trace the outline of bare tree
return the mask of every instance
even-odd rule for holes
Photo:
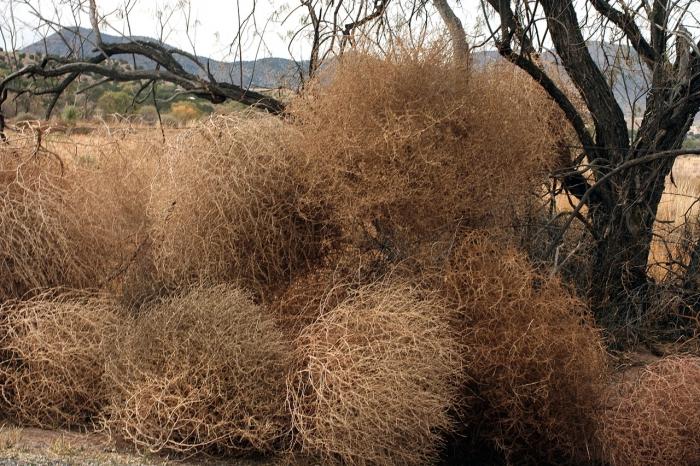
[[[182,91],[217,103],[233,100],[277,114],[284,112],[284,104],[277,99],[250,89],[250,83],[244,83],[242,60],[243,38],[247,29],[261,36],[255,15],[256,1],[247,13],[242,12],[238,2],[238,23],[234,26],[235,36],[230,48],[239,64],[239,76],[233,76],[235,66],[230,67],[228,79],[218,79],[208,60],[197,55],[191,39],[192,52],[165,45],[163,32],[173,13],[159,15],[161,31],[159,40],[135,39],[131,37],[130,14],[138,0],[126,0],[119,14],[126,23],[129,34],[117,42],[104,41],[100,29],[109,28],[110,33],[117,31],[99,11],[97,2],[77,0],[55,3],[52,17],[40,11],[32,0],[7,0],[9,8],[6,23],[0,26],[3,41],[11,40],[11,50],[16,51],[16,26],[13,4],[23,5],[35,18],[34,30],[43,30],[58,37],[68,51],[67,55],[58,57],[47,54],[41,62],[20,67],[17,59],[14,71],[0,80],[0,96],[4,90],[13,95],[51,96],[51,100],[46,109],[46,118],[51,115],[58,100],[75,81],[85,74],[101,78],[100,83],[137,81],[142,83],[140,93],[152,93],[158,82],[168,82],[180,87]],[[309,44],[310,55],[308,60],[297,63],[300,84],[314,76],[320,67],[329,57],[341,54],[346,48],[355,46],[360,41],[381,44],[392,40],[394,32],[392,27],[406,25],[413,27],[422,20],[420,36],[428,26],[424,0],[412,0],[406,3],[389,0],[289,0],[286,4],[290,6],[281,22],[302,18],[289,40],[290,45],[301,40]],[[463,26],[444,0],[435,0],[435,5],[447,25],[460,60],[466,60],[469,51]],[[67,3],[71,15],[65,21],[79,26],[83,16],[88,16],[91,28],[87,34],[79,27],[64,27],[61,12]],[[132,57],[132,70],[113,66],[113,58]],[[156,66],[138,69],[136,57],[149,60]],[[185,10],[185,28],[189,36],[191,25],[191,11]],[[183,66],[183,62],[196,66],[197,72],[191,72],[192,66]],[[183,2],[184,6],[189,7],[189,2]],[[394,19],[389,18],[390,10]]]
[[[650,283],[647,266],[654,222],[667,177],[700,106],[700,49],[697,5],[692,0],[581,0],[577,2],[570,0],[481,0],[487,19],[496,23],[490,26],[493,42],[501,55],[528,73],[561,108],[578,138],[576,147],[561,147],[567,160],[557,173],[566,190],[580,200],[575,214],[580,214],[584,205],[596,246],[593,259],[593,272],[596,283],[591,298],[601,321],[619,325],[630,315],[644,313]],[[646,107],[640,124],[631,119],[630,128],[607,68],[616,64],[621,51],[639,64]],[[542,64],[550,48],[554,49],[555,57],[582,98],[586,108],[575,106],[574,100]],[[572,215],[564,226],[571,224]]]

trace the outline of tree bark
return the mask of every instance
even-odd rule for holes
[[[454,62],[460,64],[467,65],[469,61],[469,47],[465,31],[461,22],[452,9],[446,0],[433,0],[433,4],[437,10],[446,26],[451,39],[453,50]]]

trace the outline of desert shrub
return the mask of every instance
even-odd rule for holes
[[[146,105],[138,109],[137,113],[144,123],[153,124],[159,122],[158,114],[154,106]]]
[[[300,369],[288,379],[295,432],[303,451],[320,457],[325,462],[340,461],[346,464],[426,464],[434,460],[441,446],[441,434],[453,428],[447,412],[455,400],[461,376],[460,350],[450,331],[444,308],[427,296],[421,296],[415,289],[401,285],[375,284],[354,290],[336,307],[305,328],[297,342],[296,355]]]
[[[146,310],[155,303],[175,293],[181,285],[170,280],[157,270],[153,250],[153,239],[147,233],[140,241],[133,255],[118,282],[118,291],[119,303],[126,309],[136,314]]]
[[[100,410],[107,399],[108,388],[103,381],[106,345],[118,321],[114,305],[106,298],[76,293],[60,294],[55,290],[45,292],[27,301],[7,303],[0,308],[0,350],[3,357],[0,363],[0,378],[2,382],[2,406],[4,411],[22,423],[42,427],[65,427],[86,425]]]
[[[191,453],[202,451],[231,454],[253,451],[270,452],[281,447],[283,438],[288,430],[289,418],[285,408],[285,379],[289,366],[290,345],[275,327],[275,321],[250,301],[249,296],[237,289],[225,286],[211,287],[198,286],[158,304],[134,320],[127,328],[113,349],[107,377],[116,390],[108,412],[107,424],[112,432],[151,452],[168,451]]]
[[[82,208],[81,214],[84,229],[90,231],[105,244],[105,254],[109,261],[109,266],[102,278],[100,284],[121,295],[133,292],[133,286],[148,286],[135,283],[136,278],[142,279],[143,267],[153,261],[150,246],[152,241],[149,235],[149,230],[152,220],[149,214],[150,203],[152,198],[152,186],[160,154],[160,150],[156,144],[133,141],[114,142],[96,156],[97,161],[95,166],[78,171],[81,180],[78,187]]]
[[[0,148],[0,301],[21,297],[33,290],[63,286],[69,288],[96,288],[105,284],[127,264],[140,242],[139,232],[145,229],[147,201],[150,197],[150,177],[153,165],[143,155],[154,158],[154,151],[148,150],[148,145],[139,143],[136,148],[114,142],[81,157],[90,157],[91,164],[82,163],[80,156],[74,160],[65,159],[60,165],[54,156],[43,152],[33,153],[35,149],[18,142]]]
[[[33,160],[23,164],[9,155],[0,161],[3,176],[0,180],[0,301],[21,296],[33,289],[63,285],[73,287],[93,287],[99,280],[98,275],[105,265],[94,239],[87,236],[76,207],[72,202],[73,186],[67,177],[61,176],[59,167],[47,160]]]
[[[303,329],[314,322],[321,316],[335,308],[349,296],[356,289],[376,281],[387,273],[387,267],[381,256],[371,251],[363,252],[353,248],[347,247],[335,251],[324,259],[323,263],[294,278],[290,285],[274,296],[270,303],[270,310],[275,316],[281,329],[293,338],[297,338]]]
[[[270,308],[278,323],[279,328],[292,338],[296,338],[307,326],[313,323],[322,315],[335,307],[340,302],[347,297],[347,291],[352,285],[345,282],[349,278],[344,273],[331,266],[317,268],[295,278],[292,283],[276,296],[270,304]]]
[[[204,101],[200,100],[198,100],[195,104],[197,108],[202,114],[209,115],[215,112],[215,107]]]
[[[634,380],[622,380],[612,394],[612,399],[602,418],[599,434],[607,462],[614,465],[625,466],[687,464],[700,464],[700,420],[697,415],[700,404],[700,359],[696,357],[676,356],[664,358],[644,368]]]
[[[537,85],[512,67],[502,66],[476,71],[454,65],[443,48],[436,47],[416,50],[395,49],[382,58],[362,53],[348,54],[324,70],[303,96],[290,103],[289,111],[301,132],[296,142],[310,163],[307,175],[316,180],[325,180],[325,195],[336,208],[350,236],[368,236],[390,256],[408,256],[414,243],[439,235],[441,229],[452,233],[457,223],[464,225],[501,224],[508,221],[510,212],[540,183],[542,174],[554,156],[552,136],[547,124],[558,114]],[[502,176],[517,169],[518,176]]]
[[[159,213],[153,230],[156,267],[173,282],[204,278],[211,280],[233,281],[260,294],[282,283],[286,284],[299,272],[318,262],[324,254],[332,229],[323,201],[312,194],[314,188],[300,182],[294,173],[302,168],[284,149],[289,127],[273,117],[231,117],[220,117],[182,134],[165,160],[155,202]]]
[[[61,117],[62,121],[66,123],[71,125],[75,124],[80,117],[80,110],[74,105],[66,105],[61,112]]]
[[[172,104],[171,109],[169,114],[173,117],[178,121],[184,123],[199,119],[202,115],[202,111],[193,103],[189,102],[176,102]]]
[[[124,91],[107,91],[98,98],[97,105],[98,109],[102,112],[103,115],[124,114],[130,110],[134,101],[133,97]]]
[[[587,457],[602,401],[602,394],[607,375],[607,360],[600,333],[592,324],[592,320],[584,304],[567,291],[558,280],[536,272],[522,253],[480,232],[469,234],[456,246],[439,281],[445,296],[459,312],[456,326],[468,350],[465,354],[465,367],[470,382],[467,388],[467,407],[464,419],[469,429],[520,463],[543,461],[566,462]]]
[[[179,127],[179,122],[176,118],[169,114],[163,114],[161,115],[161,119],[160,121],[164,127],[175,128]]]
[[[37,117],[38,116],[34,114],[29,112],[21,112],[14,117],[14,121],[18,123],[23,122],[41,120],[41,118]]]

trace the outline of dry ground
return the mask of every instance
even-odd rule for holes
[[[241,459],[220,459],[214,460],[203,457],[197,457],[185,459],[150,455],[137,452],[125,445],[116,445],[105,433],[87,433],[19,427],[3,423],[0,427],[0,466],[9,465],[149,465],[180,465],[184,466],[197,465],[207,465],[211,466],[228,465],[239,466],[272,465],[278,462],[269,459],[263,460]]]

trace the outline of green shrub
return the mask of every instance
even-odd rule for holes
[[[105,115],[118,114],[124,114],[128,112],[132,106],[133,100],[129,94],[123,91],[107,91],[98,99],[97,106]]]
[[[80,110],[74,105],[68,105],[64,107],[61,113],[61,118],[64,122],[69,124],[74,125],[80,117]]]

